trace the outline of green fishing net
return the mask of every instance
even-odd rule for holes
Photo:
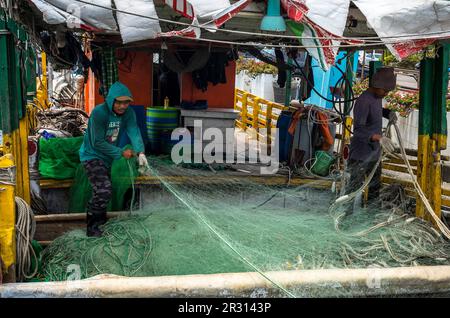
[[[328,189],[318,189],[312,184],[305,186],[268,186],[249,178],[238,177],[236,172],[225,169],[205,169],[199,166],[178,166],[169,162],[150,158],[151,175],[160,181],[162,186],[143,188],[143,209],[124,217],[110,220],[104,227],[104,236],[100,238],[86,238],[84,230],[75,230],[60,237],[44,250],[40,278],[51,281],[67,279],[69,266],[76,263],[81,271],[81,279],[105,273],[129,276],[151,276],[242,272],[342,268],[390,267],[427,265],[450,265],[450,244],[428,223],[414,217],[406,210],[401,198],[389,192],[391,207],[377,205],[356,209],[353,213],[343,218],[341,207],[332,211],[328,209],[337,196]],[[291,291],[295,296],[297,291]]]
[[[70,190],[69,212],[85,212],[87,204],[92,195],[92,191],[91,186],[87,178],[84,168],[80,162],[79,154],[79,150],[83,141],[83,137],[75,137],[73,138],[54,138],[48,139],[40,138],[40,150],[39,171],[42,178],[60,179],[74,179],[73,185]],[[128,160],[122,158],[114,161],[111,170],[111,179],[113,191],[112,198],[108,206],[108,211],[116,211],[123,210],[125,205],[126,195],[134,181],[137,174],[136,158]],[[126,149],[132,147],[128,145],[123,148]]]
[[[136,177],[138,174],[137,170],[136,159],[134,158],[128,159],[123,158],[113,161],[111,169],[112,197],[108,205],[108,211],[122,211],[125,205],[126,195],[134,182]],[[92,198],[92,188],[87,177],[85,170],[82,164],[80,162],[76,170],[73,184],[70,190],[69,212],[74,213],[78,213],[85,212],[88,201]],[[130,148],[129,144],[125,149]]]
[[[79,150],[83,141],[83,137],[71,137],[69,138],[51,138],[47,140],[44,138],[39,138],[39,171],[42,178],[60,179],[58,180],[73,178],[80,162],[79,155]]]

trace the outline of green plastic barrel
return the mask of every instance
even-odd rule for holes
[[[327,152],[325,151],[320,150],[315,152],[315,160],[313,165],[311,168],[311,170],[314,174],[322,176],[327,176],[329,173],[330,166],[334,163],[335,158]]]
[[[179,119],[179,109],[173,107],[169,107],[165,108],[161,106],[156,106],[147,108],[147,130],[149,142],[150,151],[154,153],[162,153],[164,149],[169,149],[162,143],[167,142],[167,138],[163,138],[163,131],[165,135],[171,133],[174,129],[178,127]]]

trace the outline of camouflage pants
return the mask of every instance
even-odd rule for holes
[[[112,186],[110,173],[110,169],[106,166],[102,160],[96,159],[92,159],[94,160],[82,161],[85,168],[88,179],[92,187],[92,197],[88,204],[88,213],[97,214],[106,214],[106,209],[112,195]]]

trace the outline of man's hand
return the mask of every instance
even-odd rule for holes
[[[139,168],[138,170],[141,175],[145,174],[149,169],[149,167],[147,159],[144,153],[140,153],[138,158]]]
[[[375,134],[371,136],[370,140],[374,142],[379,142],[381,140],[382,136],[383,135]]]
[[[129,149],[126,150],[122,152],[122,156],[127,159],[129,159],[133,157],[134,155],[134,154],[133,150]]]

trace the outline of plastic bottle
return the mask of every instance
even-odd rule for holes
[[[169,107],[169,103],[170,101],[168,97],[166,96],[164,100],[164,109],[167,109]]]

